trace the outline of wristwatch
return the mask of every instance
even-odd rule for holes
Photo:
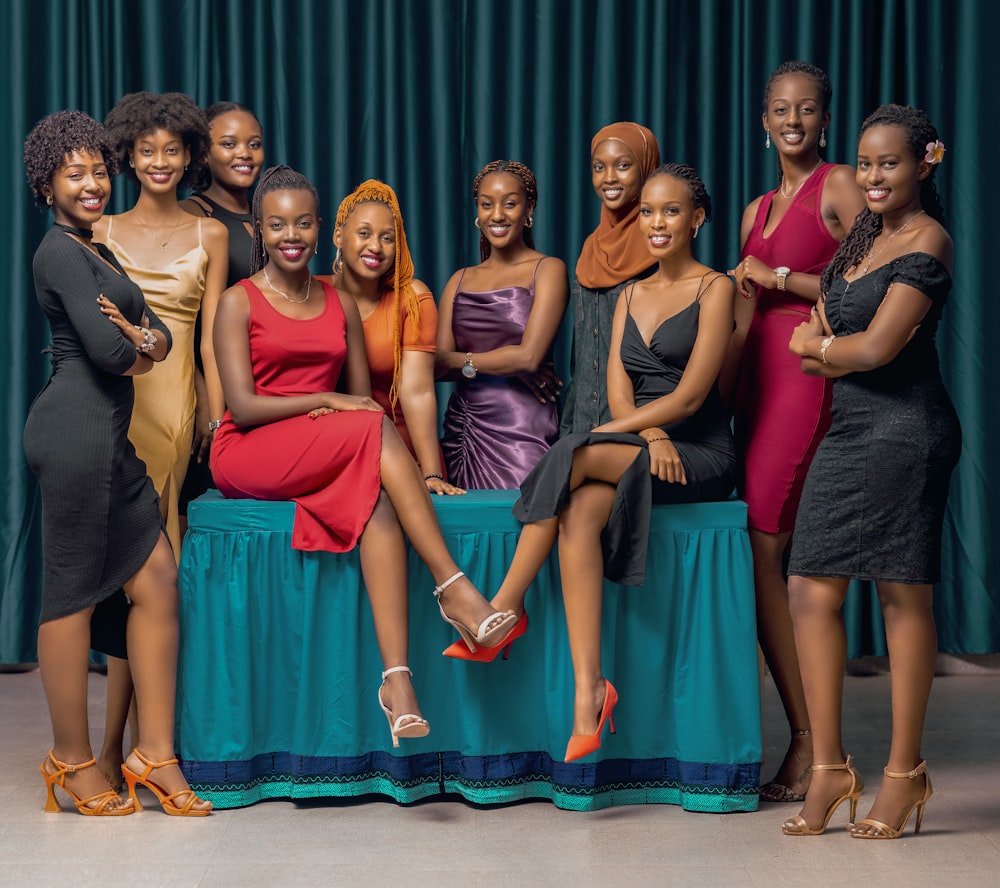
[[[791,269],[785,266],[779,266],[773,270],[777,279],[777,289],[784,292],[787,276],[791,273]]]
[[[222,419],[218,420],[211,420],[208,424],[208,429],[210,432],[218,430],[222,424]]]
[[[465,362],[461,369],[462,375],[469,380],[477,378],[477,369],[472,360],[472,352],[467,353]]]

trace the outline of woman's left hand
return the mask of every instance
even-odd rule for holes
[[[686,485],[686,477],[682,461],[676,448],[670,438],[658,438],[652,442],[648,444],[651,474],[666,482]]]
[[[788,348],[795,354],[804,357],[808,355],[807,344],[811,339],[825,335],[824,326],[818,310],[815,306],[811,309],[809,320],[802,323],[794,329]]]
[[[538,368],[535,372],[521,374],[520,378],[528,387],[541,403],[555,402],[558,391],[562,386],[562,380],[555,374],[554,365],[550,363]]]
[[[111,322],[117,326],[128,341],[137,348],[145,342],[144,334],[125,319],[116,305],[101,293],[97,300],[100,310]]]
[[[430,494],[450,496],[461,495],[466,494],[466,490],[453,485],[442,479],[432,476],[425,478],[426,485]]]
[[[754,299],[757,294],[757,286],[770,286],[771,278],[777,279],[773,270],[760,260],[749,254],[733,269],[729,273],[735,278],[738,290],[745,299]]]

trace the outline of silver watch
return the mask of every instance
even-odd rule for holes
[[[777,289],[783,291],[785,290],[787,276],[791,273],[791,269],[785,266],[779,266],[774,269],[777,281]]]
[[[465,362],[461,369],[462,374],[466,379],[476,379],[478,371],[472,360],[472,352],[467,353]]]

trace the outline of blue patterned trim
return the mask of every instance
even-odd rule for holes
[[[545,751],[492,756],[464,756],[456,751],[400,756],[380,751],[358,756],[332,757],[300,756],[285,752],[268,753],[240,762],[182,762],[184,773],[195,790],[220,808],[240,807],[271,798],[353,797],[374,794],[386,795],[405,805],[436,795],[457,794],[477,804],[501,804],[527,799],[548,799],[562,809],[584,811],[629,804],[677,804],[690,811],[721,813],[755,811],[758,806],[759,762],[731,764],[683,762],[670,758],[636,760],[612,759],[589,763],[566,763],[552,759]]]

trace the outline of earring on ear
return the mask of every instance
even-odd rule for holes
[[[533,225],[533,217],[529,215],[524,223],[524,227],[530,229]]]
[[[770,129],[766,130],[766,134],[765,149],[769,149],[771,145],[770,134],[769,130]]]
[[[478,217],[474,220],[474,225],[476,229],[481,229],[480,223]]]
[[[48,206],[52,206],[54,201],[53,199],[53,195],[50,194],[46,196],[46,202]]]
[[[338,247],[334,259],[332,268],[335,274],[339,274],[343,271],[342,249]]]
[[[697,239],[699,231],[701,226],[697,225],[694,230],[694,235],[693,233],[692,239]]]
[[[184,172],[187,172],[189,168],[189,164],[185,164],[184,168]]]
[[[825,148],[827,144],[825,133],[825,127],[821,129],[821,135],[819,141],[819,145],[821,148]]]

